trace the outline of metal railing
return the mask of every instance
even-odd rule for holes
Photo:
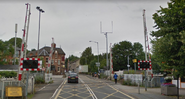
[[[25,93],[26,88],[25,84],[20,81],[14,81],[10,80],[6,79],[8,80],[0,80],[0,92],[1,94],[0,95],[1,99],[5,99],[5,95],[6,87],[15,86],[23,88],[22,89],[22,94],[23,96],[21,97],[25,97],[26,94]]]

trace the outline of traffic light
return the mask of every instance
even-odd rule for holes
[[[36,69],[38,68],[38,60],[23,60],[23,68]]]

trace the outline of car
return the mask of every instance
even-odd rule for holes
[[[68,83],[74,82],[78,83],[78,74],[76,73],[70,73],[68,76]]]

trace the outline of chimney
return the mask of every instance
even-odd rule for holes
[[[53,43],[52,42],[51,47],[52,45],[53,44],[53,49],[54,48],[56,48],[56,44],[54,43]]]

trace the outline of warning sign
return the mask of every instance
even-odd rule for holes
[[[6,87],[6,97],[17,97],[22,96],[22,87],[14,87],[10,86],[12,87]]]

